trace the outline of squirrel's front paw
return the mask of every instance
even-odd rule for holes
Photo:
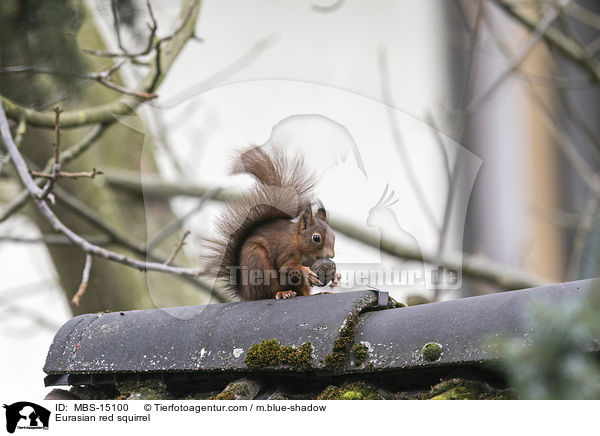
[[[323,286],[323,284],[319,279],[318,275],[308,267],[304,266],[302,266],[302,273],[304,277],[305,282],[313,286]]]
[[[286,299],[291,298],[296,296],[296,293],[293,291],[289,290],[287,291],[278,291],[275,296],[275,299]]]

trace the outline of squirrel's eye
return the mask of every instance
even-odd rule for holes
[[[318,233],[314,233],[316,234],[313,234],[312,238],[313,242],[318,243],[322,242],[321,241],[321,237]]]

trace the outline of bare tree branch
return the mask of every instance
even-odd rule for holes
[[[71,178],[75,179],[83,177],[86,178],[95,178],[96,175],[102,175],[103,172],[93,167],[93,170],[88,172],[84,171],[80,172],[65,172],[61,171],[54,175],[37,171],[30,170],[30,174],[35,177],[42,178],[50,179],[54,179],[58,176],[64,178]]]
[[[63,246],[73,246],[73,243],[65,235],[59,234],[45,234],[38,237],[10,236],[0,235],[0,242],[22,243],[27,244],[39,244]],[[109,245],[114,242],[111,239],[104,236],[86,235],[82,235],[82,237],[96,245]]]
[[[87,288],[89,277],[90,272],[92,264],[92,256],[89,254],[87,254],[83,271],[82,276],[82,280],[78,290],[71,300],[72,304],[78,307],[81,299]]]
[[[43,193],[41,198],[46,198],[51,192],[60,172],[60,141],[61,137],[60,120],[60,115],[62,111],[59,106],[54,107],[55,117],[54,121],[55,125],[55,134],[56,138],[53,144],[54,157],[54,161],[52,167],[51,175],[48,179],[47,183],[43,189]],[[54,197],[48,197],[51,199]]]

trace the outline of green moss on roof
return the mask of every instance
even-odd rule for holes
[[[322,393],[317,396],[317,400],[381,400],[382,398],[373,387],[361,381],[357,382],[347,382],[340,386],[336,386],[332,385],[327,387]]]
[[[442,352],[442,347],[440,344],[433,342],[429,342],[422,347],[421,353],[424,360],[431,362],[435,361],[441,358]]]
[[[231,391],[227,390],[224,391],[218,394],[214,397],[214,400],[235,400],[235,393]]]
[[[352,349],[355,355],[355,364],[358,366],[362,365],[367,357],[368,357],[368,347],[362,343],[358,343],[354,345]]]
[[[165,383],[159,380],[147,380],[143,381],[129,381],[118,383],[116,387],[119,393],[114,399],[121,400],[133,399],[138,400],[159,400],[169,398],[169,396],[167,392]]]
[[[407,305],[401,302],[396,301],[396,300],[391,297],[388,297],[388,306],[391,308],[398,308],[407,307]]]
[[[486,383],[480,381],[455,378],[440,382],[432,387],[429,393],[425,395],[424,399],[439,400],[470,400],[493,399],[511,399],[510,394],[506,391],[501,391],[493,388]]]
[[[338,337],[333,344],[333,351],[325,357],[325,367],[336,370],[341,368],[345,365],[351,348],[354,342],[356,330],[356,325],[359,319],[357,313],[352,313],[347,318],[344,325],[341,329]]]
[[[283,346],[275,339],[265,340],[257,344],[252,345],[246,354],[245,361],[246,365],[250,368],[258,368],[283,365],[289,365],[299,370],[310,366],[312,359],[312,352],[313,350],[311,342],[306,342],[299,347]]]

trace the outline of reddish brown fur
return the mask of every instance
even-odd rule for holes
[[[258,180],[256,187],[240,201],[229,204],[217,223],[219,236],[208,241],[210,250],[208,265],[216,276],[226,281],[226,287],[245,300],[272,298],[280,291],[292,290],[298,295],[309,295],[308,268],[320,257],[333,257],[335,236],[325,221],[326,213],[321,204],[316,214],[312,213],[311,205],[314,177],[307,172],[302,157],[297,157],[291,161],[274,149],[269,155],[261,147],[255,147],[241,153],[233,169],[234,173],[248,172]],[[235,274],[235,283],[230,282],[231,267],[246,268],[250,271],[273,271],[268,280],[260,283],[244,280],[240,268]],[[299,284],[282,286],[282,279],[289,283],[290,278],[300,278]],[[321,241],[317,243],[312,239],[315,233],[319,233]],[[298,218],[296,223],[292,218]]]

